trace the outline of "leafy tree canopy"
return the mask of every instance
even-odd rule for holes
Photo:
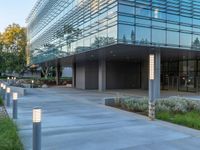
[[[26,29],[17,24],[12,24],[7,27],[3,33],[0,33],[0,72],[18,72],[18,73],[22,71],[26,65],[26,42],[27,44],[26,37]]]

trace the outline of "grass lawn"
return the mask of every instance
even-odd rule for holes
[[[23,150],[23,147],[17,133],[17,128],[16,126],[11,119],[7,118],[3,118],[5,119],[0,120],[0,149],[3,150]]]
[[[0,98],[0,106],[3,106],[3,101],[1,97]]]
[[[18,132],[17,127],[11,119],[6,116],[1,112],[0,111],[0,115],[2,115],[2,117],[0,117],[0,150],[23,150],[23,146],[18,135]],[[4,105],[3,104],[1,97],[0,100],[0,106]]]
[[[200,113],[195,111],[193,111],[189,112],[180,114],[182,113],[173,114],[175,113],[165,112],[157,112],[156,114],[156,118],[162,120],[177,124],[185,126],[196,129],[200,130]]]
[[[157,100],[156,105],[156,119],[157,119],[165,121],[184,126],[200,130],[200,101],[197,101],[186,99],[179,97],[171,97],[169,98],[168,98]],[[133,112],[141,114],[147,116],[148,114],[148,99],[144,97],[145,98],[141,98],[130,97],[123,99],[115,99],[113,104],[109,106],[114,107]]]

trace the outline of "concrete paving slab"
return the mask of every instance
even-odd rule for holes
[[[50,88],[46,89],[31,89],[26,92],[28,92],[27,96],[20,98],[18,103],[19,109],[19,119],[15,122],[19,125],[20,136],[26,150],[32,149],[32,109],[36,106],[40,106],[43,108],[42,131],[42,150],[103,150],[112,150],[125,149],[156,150],[160,149],[167,150],[184,150],[182,149],[198,150],[200,146],[200,133],[199,131],[183,127],[160,121],[150,122],[147,117],[105,106],[103,103],[103,98],[113,96],[113,94],[107,93],[101,93],[97,91],[86,91],[67,88]],[[10,115],[12,114],[11,108],[7,108]]]

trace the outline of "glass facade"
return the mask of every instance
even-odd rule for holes
[[[200,0],[119,0],[118,8],[119,7],[118,13],[119,15],[119,34],[118,38],[120,43],[134,43],[137,45],[148,45],[162,47],[172,47],[186,49],[200,50]],[[125,26],[127,27],[128,31],[124,31]]]
[[[31,57],[31,63],[37,63],[45,61],[63,57],[84,51],[98,48],[117,43],[117,0],[52,0],[50,1],[46,0],[42,0],[48,2],[41,6],[38,0],[37,7],[33,9],[31,13],[27,19],[28,25],[28,34],[29,46]]]
[[[95,49],[119,43],[128,44],[153,46],[164,47],[171,47],[179,49],[200,50],[200,0],[50,0],[52,1],[42,0],[34,8],[27,20],[28,24],[28,37],[32,63],[36,63],[75,54],[81,52]]]

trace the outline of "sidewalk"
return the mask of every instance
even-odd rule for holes
[[[19,107],[19,119],[16,121],[19,127],[21,138],[26,150],[32,149],[32,108],[36,106],[42,106],[43,110],[42,127],[42,150],[110,150],[115,150],[119,149],[128,150],[173,150],[199,150],[200,144],[200,131],[195,130],[183,127],[160,121],[151,122],[145,117],[132,113],[105,106],[104,106],[102,98],[114,95],[107,93],[103,93],[92,91],[87,91],[63,88],[51,88],[47,89],[32,89],[28,90],[28,95],[19,99],[18,105]],[[7,108],[10,115],[11,115],[11,108]]]

